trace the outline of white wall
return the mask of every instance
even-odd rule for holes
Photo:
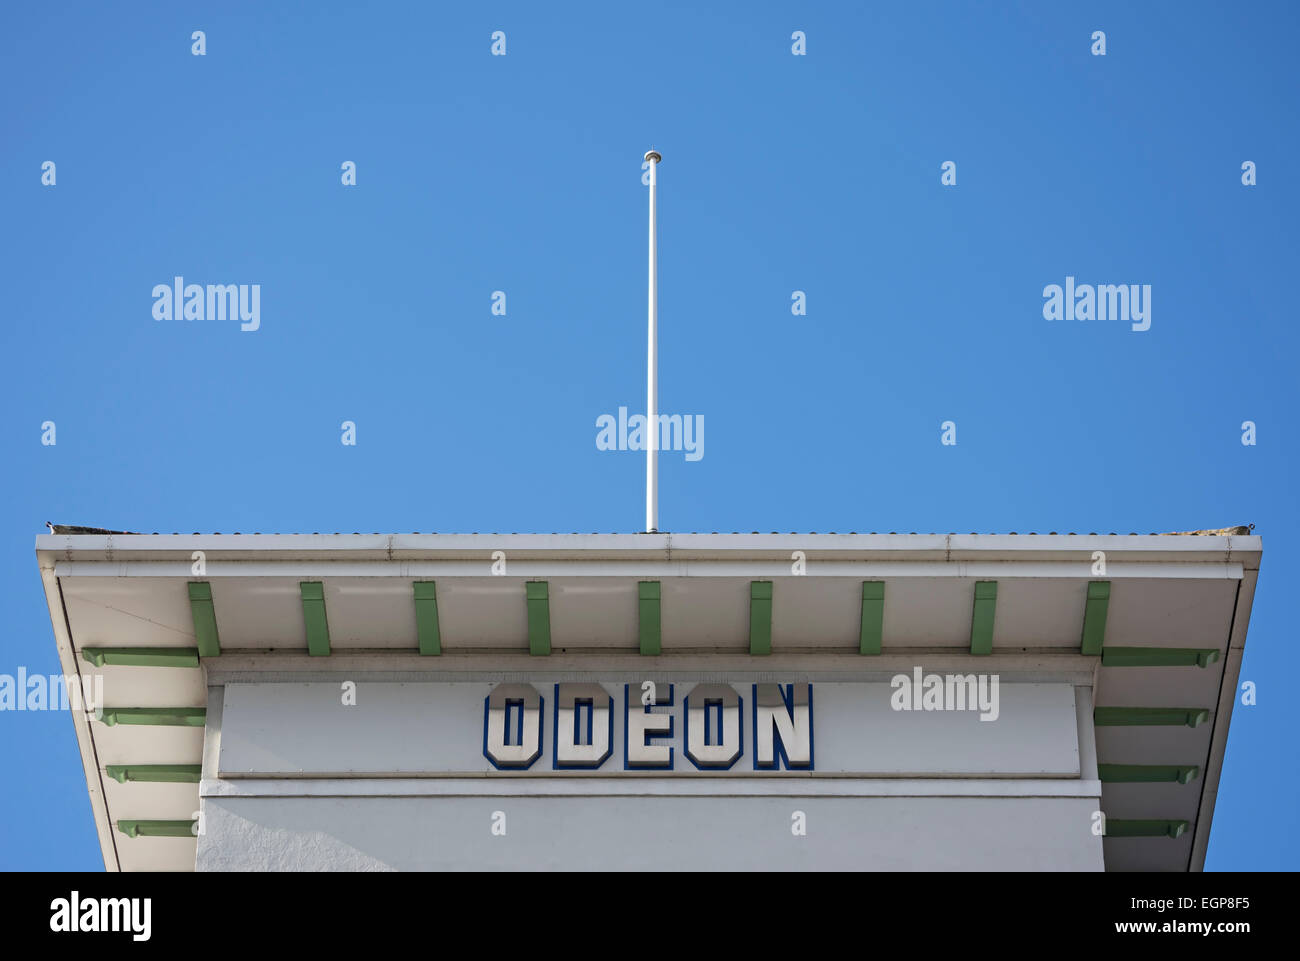
[[[206,798],[205,833],[198,841],[198,870],[891,870],[1101,870],[1101,841],[1087,831],[1095,798],[888,797],[711,797],[442,797]],[[807,836],[792,835],[792,812],[806,813]],[[505,813],[505,836],[491,834],[494,810]]]

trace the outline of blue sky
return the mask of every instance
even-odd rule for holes
[[[1297,575],[1294,435],[1297,335],[1290,298],[1297,259],[1295,6],[1291,4],[1115,3],[660,3],[652,5],[171,3],[10,5],[0,17],[0,257],[8,306],[1,329],[0,598],[9,622],[0,672],[59,670],[32,545],[47,521],[145,531],[636,531],[643,525],[643,456],[595,449],[596,417],[645,405],[645,149],[660,149],[660,410],[705,417],[705,457],[661,456],[661,528],[676,531],[1153,532],[1254,523],[1266,546],[1242,676],[1259,684],[1259,705],[1234,712],[1207,869],[1297,869],[1300,840],[1276,829],[1294,815],[1300,790],[1287,682],[1300,663],[1285,611]],[[102,868],[70,718],[47,711],[0,717],[0,868]],[[1137,333],[1122,321],[1045,321],[1042,288],[1077,281],[1152,285],[1151,329]],[[151,290],[179,275],[196,284],[261,284],[261,329],[226,321],[153,320]],[[939,444],[942,421],[957,423],[957,446]],[[807,316],[791,315],[791,291],[806,291]],[[356,447],[339,443],[343,420],[357,423]],[[506,57],[490,55],[492,31],[506,32]],[[1106,31],[1106,56],[1090,55],[1093,30]],[[942,162],[956,163],[957,186],[940,185]],[[492,291],[507,293],[506,316],[491,315]],[[340,184],[343,161],[357,164],[357,186]],[[791,55],[793,31],[806,32],[807,56]],[[1241,444],[1243,420],[1257,423],[1257,445]],[[1242,186],[1242,162],[1257,164],[1257,186]],[[57,424],[57,445],[41,445],[42,422]],[[206,55],[191,55],[192,31],[206,32]],[[44,161],[56,162],[56,185],[41,185]]]

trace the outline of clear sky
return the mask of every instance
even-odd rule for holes
[[[0,673],[59,671],[33,548],[47,521],[150,532],[610,532],[642,529],[644,455],[596,449],[596,417],[645,408],[645,196],[641,154],[660,149],[660,410],[705,419],[704,457],[661,456],[661,529],[676,531],[1155,532],[1255,523],[1265,547],[1242,678],[1258,683],[1258,705],[1235,710],[1207,862],[1208,869],[1299,868],[1297,724],[1289,683],[1300,663],[1286,611],[1297,576],[1295,270],[1297,250],[1297,10],[1293,3],[679,3],[138,3],[6,4],[0,19],[0,261],[7,304],[1,328],[0,598],[7,620]],[[41,712],[0,714],[0,868],[102,868],[71,719]],[[1151,285],[1149,330],[1118,320],[1045,320],[1043,288],[1076,283]],[[185,283],[260,285],[259,330],[232,320],[154,320],[154,286]],[[942,422],[956,423],[957,446],[940,444]],[[356,446],[340,443],[342,422],[356,423]],[[356,163],[356,186],[341,183],[343,162]],[[791,313],[795,290],[806,292],[806,315]],[[943,162],[956,164],[956,185],[941,184]],[[1243,421],[1255,422],[1257,444],[1243,445]],[[806,56],[792,54],[793,32],[806,34]],[[1256,164],[1256,185],[1242,185],[1243,162]],[[493,291],[505,292],[506,314],[492,314]]]

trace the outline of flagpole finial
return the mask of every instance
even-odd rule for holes
[[[662,158],[661,154],[653,149],[646,152],[643,159],[647,161],[661,162]]]

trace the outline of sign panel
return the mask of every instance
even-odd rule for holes
[[[960,699],[898,683],[808,682],[571,681],[549,678],[529,681],[234,683],[226,684],[222,700],[219,772],[222,777],[383,776],[785,776],[1079,777],[1078,726],[1073,687],[1065,683],[1004,684],[991,702],[974,687]]]

